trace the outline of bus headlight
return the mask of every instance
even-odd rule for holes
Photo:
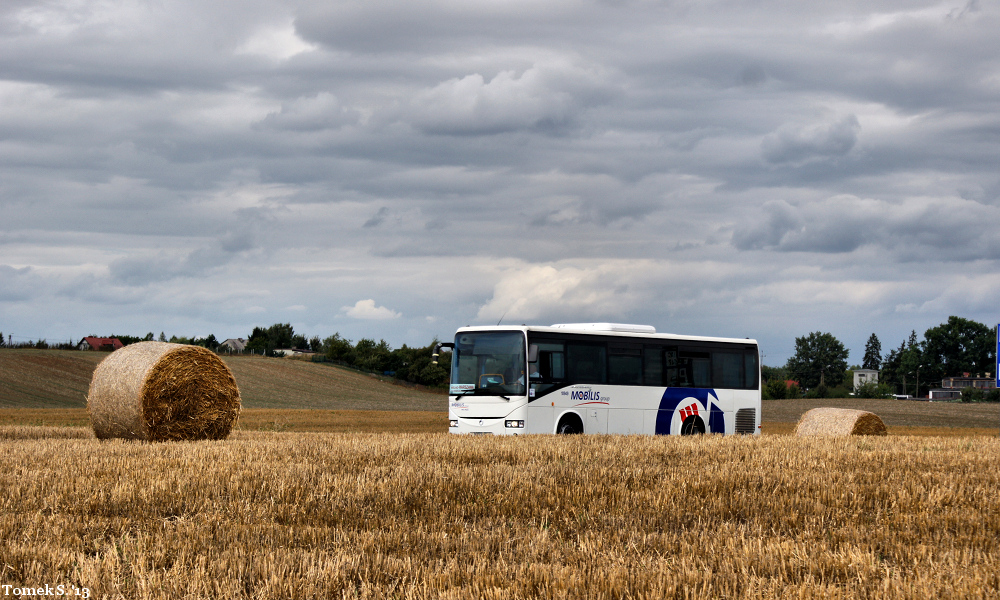
[[[524,420],[505,420],[505,428],[524,428]]]
[[[449,423],[449,428],[454,428],[458,427],[458,420],[456,419],[454,420],[450,420]]]

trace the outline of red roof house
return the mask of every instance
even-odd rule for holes
[[[123,346],[119,339],[114,338],[84,337],[78,345],[78,350],[91,350],[112,351],[122,348]]]

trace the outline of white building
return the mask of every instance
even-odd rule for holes
[[[879,370],[863,369],[856,369],[854,372],[854,388],[856,389],[861,385],[868,383],[873,383],[877,384],[879,380]]]

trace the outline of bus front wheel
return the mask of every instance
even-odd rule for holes
[[[562,418],[559,423],[556,430],[558,434],[579,434],[583,433],[583,425],[579,417],[574,414],[569,414]]]

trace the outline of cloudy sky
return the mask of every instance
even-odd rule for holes
[[[877,333],[885,350],[955,315],[992,324],[1000,317],[1000,8],[993,2],[876,0],[818,3],[759,1],[676,1],[251,0],[227,3],[186,0],[5,0],[0,6],[0,330],[17,338],[56,341],[113,333],[245,337],[254,326],[288,322],[305,335],[385,338],[391,345],[424,345],[466,324],[610,321],[651,324],[664,332],[758,338],[767,364],[782,365],[794,350],[794,338],[816,330],[833,333],[851,349],[851,362],[860,362],[868,335]]]

